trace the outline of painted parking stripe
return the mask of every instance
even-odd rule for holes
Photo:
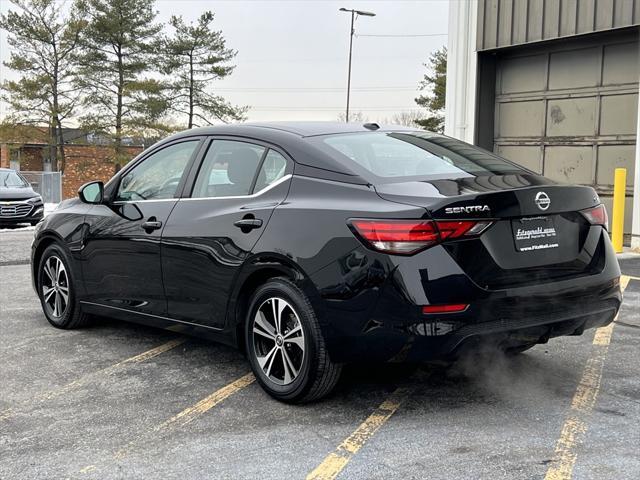
[[[231,383],[207,396],[192,406],[185,409],[176,415],[172,417],[157,427],[156,431],[168,430],[175,427],[181,427],[191,422],[201,415],[205,413],[234,394],[253,383],[255,380],[254,374],[250,373],[243,376]]]
[[[137,448],[143,446],[147,446],[150,441],[158,438],[159,435],[187,425],[195,420],[233,395],[239,392],[254,382],[255,378],[253,374],[249,373],[224,386],[173,416],[162,423],[131,441],[112,455],[112,460],[120,460],[124,458]],[[89,473],[97,471],[100,467],[97,465],[88,465],[80,470],[80,473]]]
[[[326,480],[335,479],[341,472],[352,458],[379,429],[383,426],[415,389],[414,387],[400,387],[395,390],[385,401],[381,403],[371,415],[348,437],[313,470],[306,478],[308,480]]]
[[[566,419],[555,447],[554,458],[545,475],[545,480],[567,480],[572,478],[573,471],[577,458],[577,448],[583,440],[588,428],[588,419],[596,403],[600,388],[604,364],[610,343],[615,321],[608,325],[597,329],[593,341],[593,351],[586,364],[572,400],[570,411]],[[626,289],[631,277],[622,275],[620,281],[622,292]]]
[[[36,395],[22,405],[22,407],[32,406],[36,404],[45,402],[65,394],[86,384],[98,378],[112,375],[122,370],[131,365],[144,362],[181,345],[186,342],[187,337],[172,340],[156,347],[100,370],[85,375],[61,387]],[[0,412],[0,422],[19,412],[21,407],[13,407]]]

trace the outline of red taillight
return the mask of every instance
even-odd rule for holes
[[[588,209],[579,212],[593,225],[601,225],[607,228],[608,222],[608,217],[605,206],[602,204],[598,205],[598,206]]]
[[[482,233],[492,222],[488,221],[472,221],[468,220],[454,221],[408,220],[385,220],[355,219],[350,222],[357,233],[368,245],[377,250],[389,253],[400,254],[411,254],[446,240],[478,235]]]
[[[422,307],[422,313],[426,314],[455,313],[462,312],[468,308],[468,304],[446,304],[444,305],[430,305]]]

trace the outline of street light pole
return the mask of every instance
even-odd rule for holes
[[[340,8],[339,11],[348,12],[352,13],[351,14],[350,35],[349,46],[348,73],[347,91],[346,100],[346,106],[345,121],[349,122],[350,91],[351,75],[352,61],[352,57],[353,37],[355,32],[354,25],[355,20],[357,15],[366,16],[370,16],[372,17],[376,15],[371,12],[361,11],[352,9]]]
[[[348,124],[349,120],[350,91],[352,58],[352,47],[353,43],[354,27],[355,13],[352,9],[351,14],[351,22],[350,35],[349,48],[348,71],[347,93],[346,100],[346,109],[345,120]]]

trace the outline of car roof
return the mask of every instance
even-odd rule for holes
[[[410,127],[395,125],[383,125],[375,123],[353,123],[321,121],[281,121],[279,122],[249,122],[238,124],[229,124],[196,128],[188,131],[182,132],[178,136],[184,134],[190,135],[197,134],[205,135],[226,134],[241,134],[258,129],[266,129],[279,131],[303,137],[345,133],[352,133],[372,131],[415,131],[419,129]]]

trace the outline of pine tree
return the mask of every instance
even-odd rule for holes
[[[167,108],[166,100],[163,96],[163,83],[147,76],[150,72],[159,69],[158,35],[162,27],[155,22],[154,0],[81,0],[80,4],[88,19],[88,24],[83,36],[78,81],[84,92],[84,103],[88,113],[81,117],[82,124],[88,129],[109,134],[114,140],[116,161],[123,161],[127,158],[123,153],[123,138],[163,127],[160,122]]]
[[[431,55],[428,64],[423,65],[429,70],[424,76],[419,85],[419,90],[426,92],[414,100],[420,106],[426,108],[429,114],[427,117],[416,121],[417,124],[428,130],[442,133],[444,130],[444,115],[446,91],[447,51],[446,47],[442,47]]]
[[[7,81],[1,86],[4,92],[3,99],[7,101],[15,118],[15,123],[47,124],[49,131],[49,156],[54,170],[64,171],[65,163],[65,155],[63,133],[63,123],[73,114],[78,102],[78,93],[72,82],[75,74],[74,55],[77,49],[81,32],[85,25],[76,8],[72,7],[68,14],[64,14],[59,3],[55,0],[10,0],[20,10],[11,10],[5,15],[0,15],[0,27],[8,32],[8,43],[11,48],[10,59],[3,64],[21,75],[18,81]]]
[[[172,16],[169,23],[174,30],[173,35],[163,40],[165,62],[163,71],[171,80],[169,86],[169,107],[171,111],[187,118],[187,128],[210,123],[216,119],[224,122],[244,119],[247,108],[233,106],[221,96],[211,93],[211,84],[216,80],[223,79],[232,73],[235,67],[229,63],[236,56],[237,52],[227,48],[221,31],[217,31],[212,28],[214,14],[207,10],[198,18],[197,22],[188,24],[183,20],[182,16]]]

